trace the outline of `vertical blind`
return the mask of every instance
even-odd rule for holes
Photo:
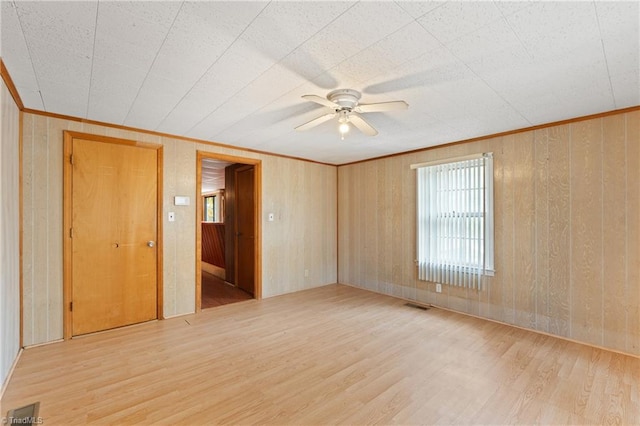
[[[478,289],[482,289],[482,276],[493,270],[493,164],[492,154],[488,153],[458,161],[428,165],[413,165],[417,169],[418,271],[419,279],[428,281]]]

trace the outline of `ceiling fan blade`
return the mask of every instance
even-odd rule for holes
[[[340,105],[337,104],[325,98],[321,97],[317,95],[303,95],[302,98],[306,100],[314,102],[319,104],[325,106],[332,108],[340,108]]]
[[[378,134],[378,131],[374,128],[357,113],[350,113],[349,116],[349,122],[350,122],[363,133],[368,136],[374,136]]]
[[[309,129],[318,125],[335,117],[337,113],[330,113],[323,115],[314,119],[295,128],[295,130],[302,131]]]
[[[355,109],[356,111],[361,113],[376,112],[381,112],[395,110],[399,110],[408,109],[409,105],[404,101],[392,101],[388,102],[384,102],[368,104],[359,104]]]

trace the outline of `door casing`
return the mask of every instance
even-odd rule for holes
[[[156,276],[157,294],[157,307],[158,319],[164,318],[163,311],[163,230],[162,214],[163,186],[163,146],[159,144],[154,144],[71,131],[64,131],[63,154],[63,289],[63,336],[65,340],[72,338],[72,313],[70,304],[72,300],[72,242],[70,231],[72,224],[72,172],[71,157],[74,138],[92,141],[99,143],[109,143],[133,146],[150,149],[155,149],[157,153],[157,198],[156,202],[157,220],[157,238],[156,242],[157,252]]]

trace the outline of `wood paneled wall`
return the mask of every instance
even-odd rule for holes
[[[164,313],[167,317],[195,312],[195,278],[196,192],[196,150],[249,158],[257,158],[262,160],[263,207],[262,218],[262,296],[267,297],[337,282],[336,167],[238,150],[162,136],[34,114],[25,113],[23,126],[24,210],[24,299],[24,343],[29,346],[62,338],[62,130],[69,130],[160,144],[164,145],[163,190],[163,289]],[[190,206],[173,206],[173,199],[176,195],[189,196],[192,201]],[[276,212],[277,221],[266,222],[267,212]],[[175,211],[175,222],[167,222],[168,211]]]
[[[212,223],[202,222],[202,232],[201,230],[202,240],[201,245],[202,261],[206,262],[224,269],[225,267],[225,223]]]
[[[20,303],[19,288],[20,282],[19,229],[19,132],[20,112],[7,87],[4,80],[0,79],[0,192],[1,196],[0,209],[0,339],[0,395],[12,366],[20,348]]]
[[[339,282],[440,306],[640,356],[640,110],[551,127],[339,167],[338,172]],[[495,207],[495,277],[487,277],[484,291],[457,288],[443,285],[443,293],[435,293],[435,284],[418,280],[414,260],[416,255],[415,172],[409,169],[409,164],[487,151],[494,151]]]
[[[331,277],[337,283],[337,199],[336,195],[337,181],[337,171],[335,167],[300,161],[293,161],[280,157],[271,157],[269,167],[278,172],[279,178],[263,180],[263,246],[267,246],[271,250],[263,250],[263,264],[270,265],[268,270],[263,267],[263,296],[283,294],[306,289],[320,281],[329,282],[321,277]],[[274,222],[266,221],[269,213],[274,213]],[[283,242],[275,246],[270,245],[277,241]],[[265,197],[264,193],[270,194],[269,198]]]

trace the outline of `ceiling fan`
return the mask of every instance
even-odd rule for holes
[[[338,89],[329,93],[326,98],[316,95],[304,95],[302,98],[330,108],[333,110],[295,128],[295,130],[301,131],[309,129],[334,118],[338,116],[339,128],[342,140],[350,128],[349,124],[352,124],[363,133],[368,136],[375,136],[379,132],[367,122],[360,114],[372,112],[382,112],[396,110],[407,109],[408,105],[404,100],[366,104],[360,104],[361,93],[355,90],[349,89]]]

